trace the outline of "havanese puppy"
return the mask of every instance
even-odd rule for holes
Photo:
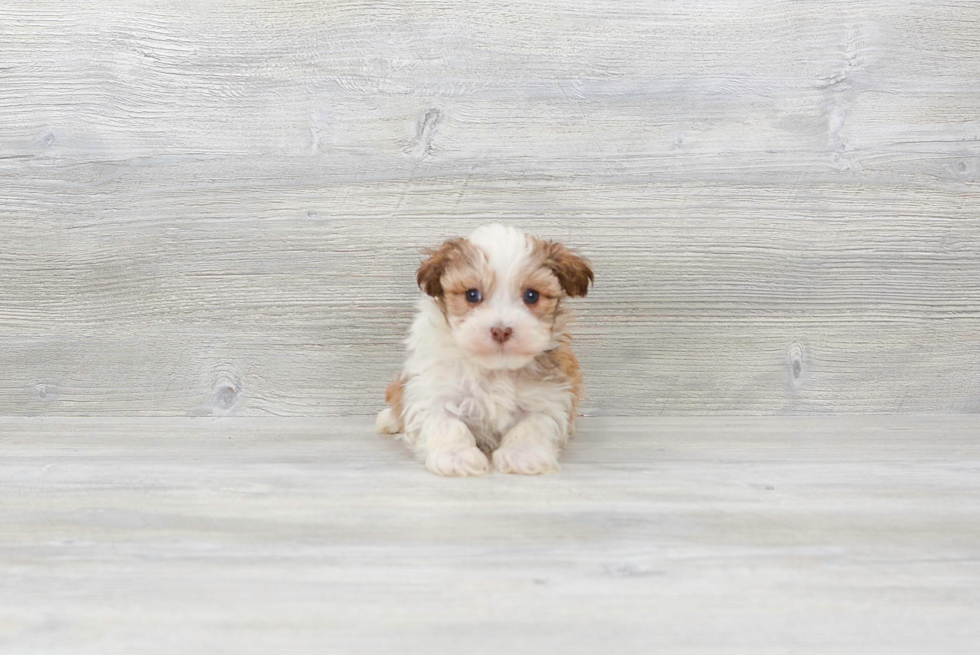
[[[574,428],[577,407],[583,388],[579,364],[570,347],[568,297],[585,296],[595,276],[588,261],[556,242],[540,240],[514,228],[491,223],[476,230],[467,239],[453,238],[427,253],[417,272],[417,282],[424,292],[406,342],[408,355],[401,373],[388,388],[386,398],[389,407],[378,414],[376,426],[379,433],[401,433],[430,471],[445,476],[481,475],[493,468],[504,473],[541,474],[559,471],[558,455]]]

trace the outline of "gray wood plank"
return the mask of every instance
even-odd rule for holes
[[[975,417],[873,416],[867,417],[587,419],[564,457],[564,472],[540,479],[500,475],[464,480],[433,477],[397,443],[374,435],[365,419],[12,419],[0,419],[4,456],[0,463],[0,647],[6,653],[226,652],[577,653],[721,652],[744,653],[973,653],[980,633],[980,427]]]
[[[593,4],[574,0],[499,7],[497,3],[207,2],[174,5],[106,0],[68,5],[9,0],[0,11],[0,415],[343,415],[375,412],[393,371],[415,293],[411,282],[418,249],[487,221],[507,221],[578,246],[596,261],[598,287],[581,305],[577,342],[592,393],[583,411],[596,415],[876,412],[980,413],[980,87],[979,4],[969,1],[758,2]]]
[[[978,327],[980,323],[980,221],[973,217],[930,219],[919,216],[950,202],[945,193],[902,191],[891,208],[846,207],[847,201],[832,201],[842,216],[830,221],[784,205],[789,195],[765,201],[766,209],[705,209],[716,201],[678,211],[675,217],[514,220],[583,247],[599,271],[595,293],[580,303],[575,334],[591,392],[584,411],[591,414],[888,411],[977,412],[980,408]],[[289,218],[199,217],[176,229],[166,221],[138,227],[124,220],[66,230],[65,248],[43,240],[31,252],[14,254],[13,274],[0,292],[5,310],[0,321],[6,375],[0,385],[0,408],[7,414],[104,413],[175,415],[198,413],[293,414],[370,413],[380,408],[382,389],[396,370],[416,294],[413,279],[419,249],[447,235],[464,233],[483,219],[430,218],[391,223],[382,218],[311,220],[303,214]],[[237,401],[228,409],[212,402],[230,385]],[[551,194],[560,209],[563,191]],[[914,202],[915,211],[896,207]]]

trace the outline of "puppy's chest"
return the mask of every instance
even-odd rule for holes
[[[516,421],[523,411],[520,397],[522,388],[511,376],[503,374],[481,379],[461,380],[456,392],[452,409],[460,418],[474,429],[487,435],[495,434],[500,435],[506,432]]]

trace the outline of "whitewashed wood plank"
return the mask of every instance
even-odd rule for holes
[[[245,414],[369,413],[378,409],[386,379],[394,373],[416,293],[413,280],[419,249],[496,217],[578,245],[594,260],[599,276],[595,292],[581,303],[576,332],[592,393],[585,411],[603,414],[870,411],[976,412],[980,405],[977,334],[980,317],[980,220],[957,205],[969,194],[945,190],[899,189],[866,201],[858,191],[832,199],[832,187],[775,190],[764,187],[625,186],[571,189],[558,185],[538,189],[553,214],[516,220],[511,208],[492,215],[492,192],[477,192],[461,202],[463,219],[452,206],[436,210],[455,185],[447,183],[417,193],[408,212],[433,207],[431,217],[345,219],[333,194],[311,190],[289,193],[289,204],[263,207],[260,192],[243,201],[254,215],[236,216],[234,202],[216,202],[173,220],[169,208],[145,201],[135,214],[105,210],[100,221],[76,215],[41,239],[24,238],[8,257],[11,273],[0,293],[5,308],[0,324],[6,338],[4,413],[112,413],[169,415],[226,410],[209,404],[229,384],[240,396],[231,409]],[[614,218],[606,205],[628,197],[660,214],[645,220],[634,210]],[[37,397],[38,384],[60,390]],[[566,208],[579,214],[571,223],[561,215]],[[797,192],[811,200],[794,203]],[[213,375],[225,366],[235,373]]]
[[[0,419],[4,456],[0,466],[0,569],[0,642],[5,652],[405,652],[711,652],[760,653],[809,652],[971,653],[980,634],[980,450],[976,417],[861,417],[589,419],[565,456],[563,473],[543,478],[500,476],[456,481],[431,476],[394,441],[373,435],[367,419]]]
[[[600,287],[582,306],[580,344],[593,394],[585,410],[599,414],[867,411],[980,412],[977,370],[980,166],[977,26],[980,6],[973,2],[816,3],[768,2],[519,5],[430,3],[212,2],[178,6],[104,0],[68,6],[15,0],[0,7],[0,243],[0,413],[176,415],[205,413],[358,414],[376,410],[410,311],[412,269],[418,248],[487,220],[505,220],[579,245],[598,262]]]
[[[861,149],[882,141],[973,144],[977,134],[975,74],[980,58],[971,30],[980,15],[975,2],[934,2],[925,16],[918,2],[807,3],[733,2],[685,7],[655,2],[624,8],[566,2],[565,11],[540,11],[533,4],[500,12],[495,3],[436,3],[424,7],[351,3],[211,3],[164,8],[153,3],[87,2],[72,8],[17,1],[0,8],[7,31],[3,45],[3,147],[8,156],[116,160],[159,156],[282,155],[339,158],[402,154],[402,169],[422,159],[489,161],[560,160],[562,169],[617,169],[621,159],[667,153],[682,162],[691,156],[721,159],[749,151],[842,170],[857,167]],[[418,142],[426,116],[430,117],[423,147]]]

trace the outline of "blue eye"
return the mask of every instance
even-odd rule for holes
[[[533,305],[537,303],[539,299],[540,295],[538,291],[531,289],[529,289],[524,292],[523,299],[525,303],[529,305]]]
[[[482,299],[482,293],[477,289],[468,289],[465,294],[467,302],[474,303],[479,303]]]

